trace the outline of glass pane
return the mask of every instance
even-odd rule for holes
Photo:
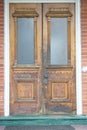
[[[51,51],[50,49],[51,53],[51,64],[54,65],[67,65],[68,63],[68,51],[67,46],[68,48],[67,43],[67,18],[51,18]]]
[[[17,29],[18,27],[18,33],[17,31],[18,36],[16,37],[18,37],[17,42],[18,42],[17,47],[17,60],[18,64],[34,64],[34,19],[32,18],[18,18],[18,24],[17,22],[18,26]]]

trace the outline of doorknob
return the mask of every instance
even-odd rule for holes
[[[46,84],[48,83],[48,75],[46,74],[45,73],[43,83]]]

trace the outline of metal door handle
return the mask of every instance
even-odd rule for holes
[[[46,73],[44,76],[44,81],[43,79],[44,84],[47,84],[48,82],[48,75]]]
[[[46,73],[44,76],[45,79],[48,79],[48,75]]]

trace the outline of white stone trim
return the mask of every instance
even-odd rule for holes
[[[79,0],[7,0],[8,3],[74,3]]]
[[[80,3],[81,5],[80,0],[76,0],[76,93],[77,101],[76,99],[77,103],[77,115],[82,115],[83,114],[82,109],[82,73],[81,68],[82,70],[81,66],[82,62],[81,64],[82,60],[81,62],[81,18],[80,13],[81,15],[80,5]]]
[[[7,0],[5,0],[4,3],[4,115],[7,116],[9,115],[9,107],[10,109],[9,104],[9,99],[10,91],[9,93],[10,88],[10,84],[9,73],[10,75],[9,70],[9,2],[8,4]]]
[[[5,75],[4,81],[5,85],[4,94],[4,115],[7,116],[10,114],[9,98],[10,94],[10,82],[9,73],[10,75],[9,70],[9,3],[75,3],[76,5],[76,96],[77,100],[76,98],[77,106],[77,115],[81,115],[82,113],[82,81],[81,64],[81,25],[80,20],[81,22],[80,13],[80,0],[4,0],[4,21],[5,19],[4,24],[4,58],[5,56],[4,63],[4,68],[5,66],[4,73],[4,77]]]

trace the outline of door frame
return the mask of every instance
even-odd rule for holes
[[[9,47],[10,49],[9,29],[9,4],[12,3],[75,3],[76,11],[76,97],[77,111],[77,115],[82,115],[82,80],[81,63],[81,25],[80,20],[81,22],[80,11],[80,0],[38,0],[40,1],[36,0],[4,0],[4,116],[9,116],[10,114],[10,105],[9,107],[10,101],[10,84],[9,86],[10,80],[10,73],[9,68],[10,60],[9,56],[10,54]]]

